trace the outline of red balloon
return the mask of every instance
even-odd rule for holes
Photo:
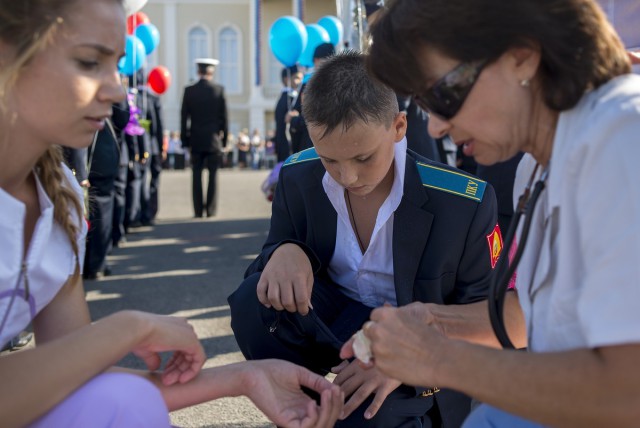
[[[127,17],[127,33],[131,36],[139,25],[150,23],[150,20],[146,14],[142,12],[137,12]]]
[[[171,75],[168,69],[164,66],[157,66],[149,72],[147,80],[148,84],[155,93],[159,94],[163,94],[167,90],[171,83]]]

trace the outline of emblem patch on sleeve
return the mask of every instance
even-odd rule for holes
[[[490,253],[491,267],[495,268],[497,262],[502,251],[503,247],[503,242],[500,228],[497,223],[493,230],[490,234],[486,236],[488,243]]]

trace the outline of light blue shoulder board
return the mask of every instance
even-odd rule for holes
[[[486,181],[480,180],[474,177],[455,171],[449,170],[435,166],[416,162],[423,186],[450,193],[476,201],[481,202],[487,185]]]
[[[283,167],[304,162],[314,160],[319,158],[314,147],[307,149],[294,154],[288,157],[282,165]]]

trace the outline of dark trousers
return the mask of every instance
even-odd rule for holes
[[[91,182],[91,186],[89,190],[90,201],[89,210],[89,218],[90,228],[87,235],[86,251],[84,263],[84,274],[92,274],[105,271],[106,265],[106,257],[112,245],[113,210],[114,208],[114,177],[99,180],[94,177]]]
[[[150,174],[151,176],[149,184],[149,201],[145,217],[146,220],[151,221],[155,220],[159,207],[158,196],[160,181],[160,174],[162,171],[162,155],[158,154],[151,155]]]
[[[125,206],[124,227],[126,232],[131,225],[135,225],[140,220],[140,205],[141,197],[142,179],[141,181],[142,173],[140,162],[131,162],[127,177],[127,182],[125,194]]]
[[[128,169],[127,164],[119,166],[118,174],[116,177],[114,185],[115,192],[114,197],[113,217],[112,230],[112,241],[114,246],[118,245],[120,241],[125,235],[124,222],[126,203],[126,192]]]
[[[151,222],[150,211],[150,206],[151,190],[150,186],[152,158],[148,157],[141,165],[140,190],[140,212],[137,220],[144,225],[145,225]]]
[[[192,186],[194,215],[197,217],[202,217],[204,211],[208,217],[216,214],[217,205],[216,200],[216,178],[219,161],[219,156],[217,152],[193,152],[191,157],[192,169]],[[202,172],[205,167],[208,169],[208,180],[206,200],[203,200]]]
[[[329,372],[330,368],[340,363],[339,352],[341,345],[356,332],[368,318],[372,309],[346,297],[333,283],[324,279],[316,278],[311,299],[313,309],[305,316],[264,307],[257,299],[256,287],[261,273],[256,273],[246,278],[240,286],[228,299],[231,311],[231,326],[241,351],[248,360],[254,359],[277,358],[287,360],[324,375]],[[425,416],[433,405],[433,397],[419,397],[414,387],[402,385],[389,395],[374,418],[370,420],[364,419],[364,412],[371,403],[373,396],[370,397],[344,421],[340,421],[334,426],[342,428],[353,427],[377,428],[404,427],[408,428],[431,427],[431,420]]]

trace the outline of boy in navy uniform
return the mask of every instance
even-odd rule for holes
[[[242,285],[229,297],[234,334],[246,359],[283,358],[324,374],[332,370],[347,399],[340,427],[401,427],[459,426],[469,411],[470,400],[455,391],[439,391],[431,384],[416,389],[385,377],[375,369],[365,370],[356,361],[341,361],[338,353],[341,345],[360,328],[373,308],[386,304],[405,305],[415,301],[442,304],[466,304],[485,300],[501,244],[494,190],[488,184],[451,167],[428,160],[405,148],[406,114],[399,112],[395,92],[368,77],[362,53],[348,52],[333,57],[316,72],[306,88],[303,112],[315,147],[291,156],[282,167],[273,203],[270,232],[261,253],[248,268]]]

